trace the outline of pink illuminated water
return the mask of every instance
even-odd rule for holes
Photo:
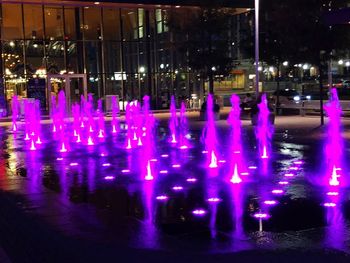
[[[258,116],[258,121],[256,129],[256,136],[258,140],[258,148],[261,159],[265,159],[269,158],[271,144],[271,140],[273,131],[273,127],[270,121],[270,111],[268,107],[268,103],[267,98],[265,93],[261,95],[261,100],[258,106],[259,111]]]
[[[170,113],[169,128],[171,137],[170,140],[171,143],[177,143],[177,132],[178,122],[176,110],[176,104],[174,95],[171,96]]]
[[[330,99],[328,103],[324,107],[329,120],[327,128],[327,137],[325,147],[325,151],[326,171],[328,180],[328,184],[332,186],[336,186],[340,185],[340,173],[336,172],[342,167],[342,163],[343,141],[341,135],[341,129],[342,127],[340,117],[341,119],[342,112],[336,88],[332,88],[330,92]]]
[[[208,94],[208,97],[206,103],[206,119],[207,117],[206,125],[203,131],[202,139],[204,142],[205,146],[205,150],[209,153],[207,162],[209,168],[216,168],[218,167],[217,148],[217,140],[215,123],[214,108],[214,99],[212,94]]]

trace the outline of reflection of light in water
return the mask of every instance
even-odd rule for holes
[[[197,182],[197,179],[195,178],[189,178],[187,179],[186,180],[186,181],[192,183]]]
[[[263,202],[265,205],[272,205],[270,206],[275,205],[277,204],[277,201],[273,200],[267,200]]]
[[[112,180],[116,178],[113,176],[105,176],[104,179],[107,180]]]
[[[196,216],[202,216],[206,215],[207,211],[203,209],[196,209],[192,211],[192,214]]]
[[[290,183],[286,181],[281,181],[279,182],[278,183],[278,184],[283,185],[287,185]]]
[[[331,202],[327,202],[323,204],[323,206],[328,207],[336,207],[336,203]]]
[[[180,168],[182,166],[179,164],[173,164],[172,167],[175,168]]]
[[[183,189],[183,187],[181,186],[175,186],[171,188],[175,191],[182,191]]]
[[[210,197],[212,198],[208,198],[207,201],[211,203],[217,203],[222,201],[220,198],[216,197]]]
[[[326,194],[329,196],[337,196],[340,194],[337,192],[327,192]]]
[[[274,189],[273,191],[272,189],[272,193],[277,195],[285,193],[283,191],[283,190],[278,189]]]
[[[131,171],[128,169],[124,169],[120,171],[123,173],[129,173]]]
[[[283,176],[288,177],[294,177],[294,174],[290,173],[287,173]]]
[[[102,166],[104,167],[108,167],[112,165],[109,163],[103,163]]]
[[[161,196],[157,196],[156,199],[156,200],[163,201],[168,200],[168,196],[164,195],[159,195]]]
[[[78,166],[78,163],[74,162],[75,163],[70,163],[70,166]]]
[[[168,174],[168,171],[166,170],[162,170],[158,173],[163,174]]]
[[[162,154],[161,156],[162,158],[166,158],[170,156],[167,154]]]

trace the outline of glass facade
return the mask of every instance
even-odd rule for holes
[[[34,79],[39,78],[47,80],[48,74],[87,74],[87,92],[93,94],[95,98],[103,98],[107,95],[117,94],[123,100],[139,99],[146,94],[151,95],[153,108],[168,108],[171,94],[175,94],[177,98],[189,98],[192,93],[201,93],[204,86],[195,74],[186,64],[186,55],[179,54],[172,48],[174,39],[166,23],[169,13],[173,12],[174,8],[164,9],[160,7],[139,5],[124,7],[116,6],[81,6],[52,4],[1,3],[1,60],[0,74],[2,78],[0,93],[5,99],[1,103],[8,107],[13,95],[21,97],[27,97],[27,86]],[[192,12],[191,8],[183,7],[186,16]],[[182,8],[177,8],[175,12],[181,12]]]

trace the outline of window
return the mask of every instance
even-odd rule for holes
[[[45,20],[45,28],[46,38],[52,40],[59,39],[63,39],[63,11],[62,7],[58,6],[45,6],[44,14]]]
[[[24,33],[25,39],[43,39],[43,31],[44,33],[43,26],[43,13],[42,6],[38,5],[23,5],[24,9]]]
[[[18,39],[22,39],[23,37],[22,16],[21,5],[15,4],[2,4],[2,21],[3,25],[2,30],[2,39],[13,40]]]

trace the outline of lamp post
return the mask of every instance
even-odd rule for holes
[[[258,97],[259,91],[259,0],[255,0],[255,42],[255,87],[256,97]]]

